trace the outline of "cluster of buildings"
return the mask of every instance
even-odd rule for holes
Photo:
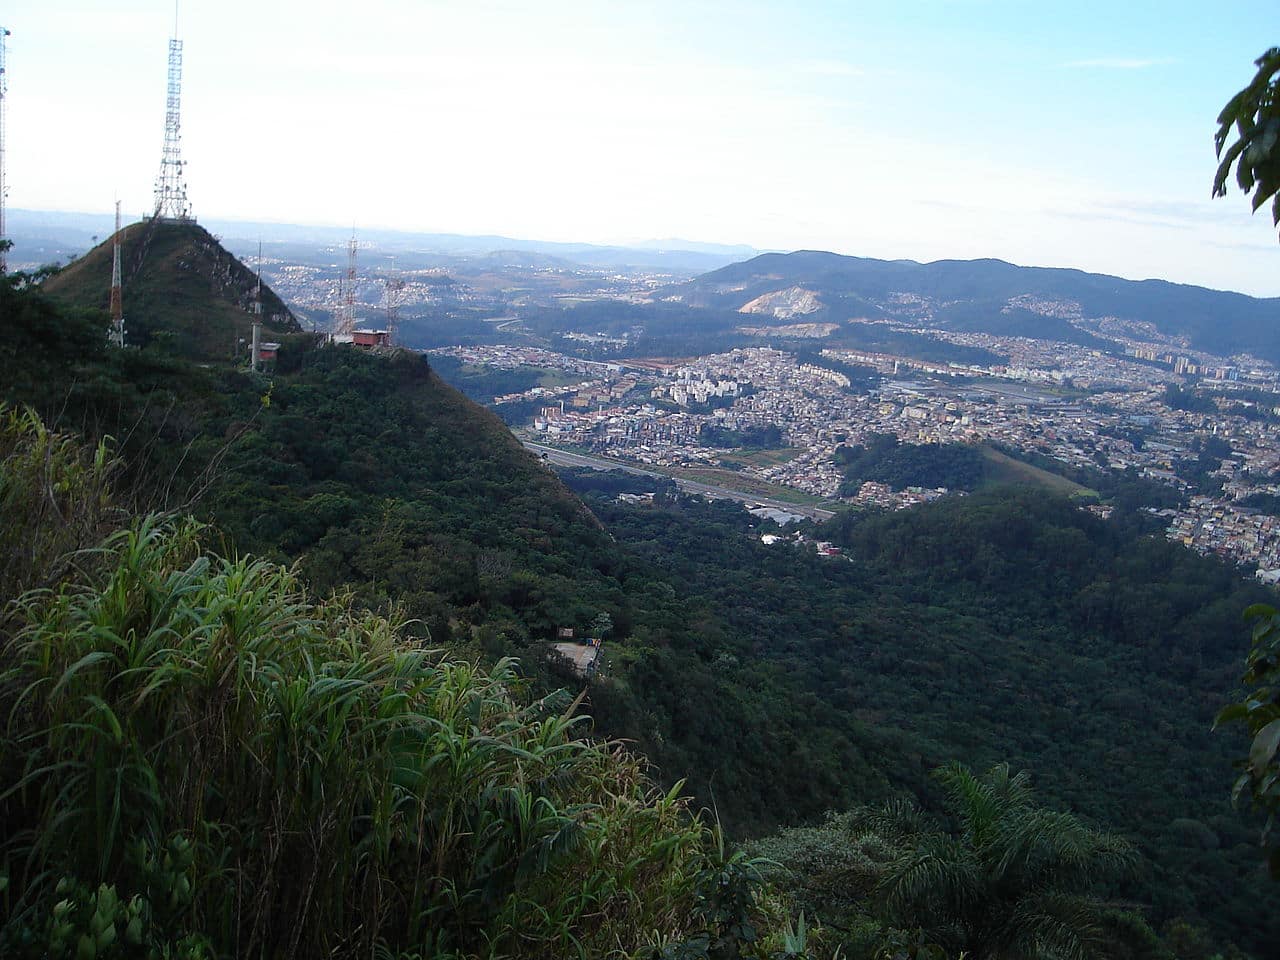
[[[1229,502],[1201,495],[1191,496],[1188,505],[1179,511],[1163,510],[1157,513],[1168,520],[1167,533],[1169,537],[1203,553],[1212,553],[1242,565],[1255,566],[1259,579],[1273,583],[1280,582],[1280,519],[1261,512],[1241,510]]]
[[[822,351],[828,360],[873,367],[891,376],[869,392],[855,392],[845,374],[773,348],[742,348],[678,364],[593,363],[533,348],[475,347],[450,349],[473,363],[550,366],[583,373],[584,382],[564,389],[559,402],[544,405],[531,428],[540,441],[659,467],[728,466],[750,477],[828,499],[839,499],[843,478],[832,456],[839,445],[862,443],[871,433],[891,433],[908,443],[991,443],[1081,466],[1132,471],[1191,493],[1186,467],[1206,437],[1228,444],[1232,453],[1221,468],[1222,495],[1190,496],[1186,506],[1167,515],[1169,537],[1257,569],[1264,578],[1280,568],[1280,521],[1240,504],[1250,493],[1280,493],[1280,420],[1172,410],[1164,402],[1164,385],[1176,381],[1173,371],[1066,344],[980,334],[948,334],[1010,358],[1006,365],[977,369],[853,351]],[[865,484],[849,501],[897,509],[943,496],[943,490],[893,491],[879,484]],[[711,446],[707,440],[754,428],[777,428],[781,445],[762,457],[746,457],[740,448]],[[1266,385],[1271,370],[1252,363],[1246,372],[1252,386]],[[497,402],[546,396],[539,388]]]

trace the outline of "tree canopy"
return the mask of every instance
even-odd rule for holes
[[[1258,70],[1252,81],[1229,101],[1219,115],[1215,144],[1219,162],[1213,185],[1213,197],[1225,196],[1228,191],[1228,180],[1234,166],[1236,183],[1241,191],[1252,195],[1252,205],[1255,212],[1271,199],[1273,223],[1280,226],[1280,47],[1273,47],[1255,61]],[[1236,139],[1228,146],[1234,127]]]

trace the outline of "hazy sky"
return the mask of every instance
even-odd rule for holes
[[[178,25],[185,46],[183,148],[195,216],[608,242],[670,237],[912,259],[991,257],[1280,295],[1280,246],[1266,216],[1251,217],[1242,195],[1211,202],[1214,120],[1223,103],[1253,76],[1252,60],[1280,39],[1277,1],[1190,2],[955,0],[810,2],[419,0],[185,0]],[[7,174],[11,207],[108,212],[117,194],[132,217],[151,207],[163,136],[167,41],[173,30],[173,3],[154,0],[8,0],[0,11],[10,36]]]

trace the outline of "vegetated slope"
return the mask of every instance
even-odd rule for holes
[[[653,790],[638,759],[611,745],[589,742],[561,700],[523,701],[508,662],[490,671],[422,648],[386,619],[353,608],[346,596],[314,601],[291,570],[250,557],[229,559],[207,549],[200,526],[187,519],[134,518],[112,495],[110,454],[48,431],[35,415],[0,405],[0,544],[5,546],[5,578],[0,584],[0,887],[0,955],[10,958],[141,956],[208,957],[428,956],[438,958],[652,955],[654,942],[735,935],[734,923],[762,929],[778,920],[752,893],[759,883],[722,853],[676,793]],[[741,908],[718,914],[704,906],[711,887]],[[13,548],[29,539],[51,548],[33,553]],[[48,586],[13,603],[19,588]],[[80,547],[73,563],[58,552]]]
[[[23,347],[19,361],[40,374],[4,382],[0,398],[34,404],[46,417],[94,436],[111,435],[135,466],[130,479],[143,503],[188,509],[216,522],[233,547],[301,564],[315,589],[349,588],[374,605],[402,604],[410,616],[428,623],[435,642],[484,642],[490,656],[518,652],[533,661],[559,625],[583,628],[604,608],[621,609],[621,588],[608,574],[618,559],[607,534],[556,477],[519,444],[496,416],[468,400],[434,374],[425,358],[409,352],[376,357],[349,347],[327,346],[306,335],[286,337],[270,379],[226,364],[195,364],[174,355],[163,339],[141,349],[111,350],[91,318],[59,310],[37,290],[14,297],[0,324],[14,319],[11,341]]]
[[[161,418],[165,442],[131,440],[141,454],[204,495],[193,507],[222,526],[231,547],[296,561],[313,587],[352,589],[360,601],[419,621],[417,636],[491,657],[520,654],[535,683],[555,683],[555,667],[539,663],[540,644],[558,624],[583,628],[603,610],[612,616],[607,676],[588,692],[600,732],[634,738],[670,782],[687,776],[700,799],[715,802],[738,833],[757,832],[907,789],[929,798],[927,772],[941,762],[1006,760],[1033,770],[1045,795],[1142,839],[1152,864],[1134,895],[1154,900],[1160,915],[1195,914],[1236,938],[1265,943],[1278,911],[1254,910],[1259,894],[1241,892],[1257,851],[1227,805],[1230,745],[1206,736],[1207,716],[1229,696],[1243,651],[1238,612],[1259,595],[1228,568],[1127,528],[1104,525],[1063,502],[1031,496],[981,497],[875,521],[835,524],[826,536],[846,542],[857,562],[829,561],[787,546],[765,547],[738,506],[683,504],[640,510],[594,500],[608,534],[494,420],[441,383],[422,358],[319,346],[301,337],[285,344],[272,380],[225,368],[201,368],[166,355],[162,343],[122,353],[85,340],[62,376],[99,384],[81,403],[100,403],[100,430],[123,437],[141,403],[166,392],[181,415]],[[52,335],[30,345],[52,378],[59,367],[55,315]],[[128,377],[149,377],[146,392]],[[3,392],[23,400],[14,382]]]
[[[821,532],[846,547],[846,558],[828,559],[784,543],[766,547],[741,512],[720,504],[634,507],[589,497],[592,507],[624,546],[664,574],[678,608],[697,625],[691,642],[671,633],[640,637],[622,655],[621,684],[595,695],[595,713],[609,723],[635,710],[657,721],[656,744],[640,740],[670,767],[689,771],[738,825],[756,833],[791,814],[797,821],[906,790],[932,801],[926,772],[951,759],[980,768],[1001,760],[1030,771],[1044,796],[1138,841],[1146,863],[1129,894],[1153,904],[1157,921],[1186,915],[1246,944],[1275,942],[1275,913],[1255,909],[1257,896],[1280,897],[1262,878],[1255,826],[1230,808],[1231,759],[1247,749],[1238,736],[1210,733],[1212,717],[1237,689],[1248,634],[1240,615],[1248,604],[1275,595],[1241,579],[1234,569],[1166,542],[1138,521],[1107,522],[1041,491],[1004,489],[881,516],[844,515]],[[596,481],[584,474],[573,481],[586,492]]]
[[[250,336],[256,276],[198,223],[156,219],[143,221],[122,228],[123,305],[128,344],[141,347],[161,340],[169,352],[194,360],[238,360],[248,355],[244,344]],[[112,275],[113,238],[109,238],[60,271],[43,285],[46,293],[58,300],[76,307],[107,309]],[[264,329],[272,336],[301,331],[296,318],[280,298],[264,284],[262,290]]]
[[[1071,329],[1063,320],[1016,309],[1002,313],[1010,299],[1023,296],[1078,303],[1084,317],[1111,317],[1154,324],[1165,336],[1186,336],[1194,347],[1222,355],[1249,352],[1273,361],[1280,361],[1280,299],[1259,299],[1240,294],[1157,280],[1134,281],[1071,269],[1024,267],[993,259],[920,263],[843,256],[819,251],[803,251],[787,254],[767,254],[720,269],[665,291],[691,305],[735,309],[768,293],[800,285],[816,293],[834,319],[854,317],[921,317],[921,302],[894,296],[898,294],[930,302],[934,326],[1072,340]],[[1088,336],[1077,330],[1074,340]]]
[[[215,431],[235,435],[203,506],[238,547],[296,561],[317,590],[351,587],[370,603],[402,603],[413,616],[428,621],[434,642],[471,638],[471,629],[487,622],[506,634],[505,642],[491,637],[491,653],[525,651],[529,641],[550,640],[558,626],[585,626],[602,607],[620,605],[619,588],[606,577],[616,552],[594,519],[556,477],[520,445],[496,416],[466,399],[437,376],[422,357],[406,352],[383,358],[346,348],[322,347],[283,352],[268,404],[210,424]]]

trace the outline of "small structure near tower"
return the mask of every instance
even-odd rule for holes
[[[161,168],[155,185],[155,219],[186,221],[192,220],[183,173],[184,162],[181,158],[180,118],[183,44],[177,37],[177,5],[175,2],[175,20],[174,35],[169,41],[168,71],[165,130]]]
[[[369,349],[381,347],[386,347],[390,345],[390,334],[389,330],[357,329],[351,332],[348,342],[357,347]]]

